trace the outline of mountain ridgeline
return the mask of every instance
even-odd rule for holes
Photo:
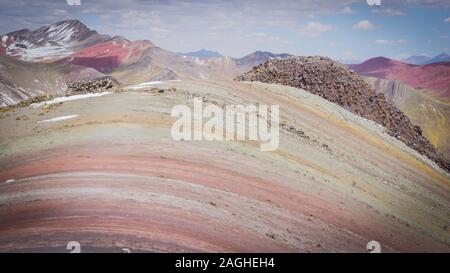
[[[181,55],[161,48],[147,40],[131,41],[123,37],[99,34],[77,20],[66,20],[31,31],[27,29],[12,32],[0,36],[0,86],[4,92],[0,93],[0,107],[16,104],[47,93],[54,95],[63,94],[66,87],[76,81],[83,80],[90,80],[107,76],[112,77],[122,84],[137,84],[150,81],[191,79],[214,80],[229,80],[259,64],[273,58],[283,58],[291,55],[258,51],[241,58],[232,58],[220,55],[220,53],[204,50]],[[58,86],[55,87],[53,75],[57,75]],[[52,71],[51,75],[39,71]],[[19,67],[13,73],[11,67]]]
[[[441,62],[424,65],[416,65],[405,63],[382,57],[375,57],[357,65],[349,65],[350,68],[362,76],[366,76],[389,80],[399,80],[408,85],[414,88],[419,89],[426,93],[444,99],[450,98],[450,62]]]
[[[109,35],[100,35],[95,31],[90,29],[80,21],[76,20],[61,21],[49,26],[45,26],[33,31],[26,29],[16,31],[0,36],[0,53],[18,58],[27,61],[49,61],[64,57],[69,55],[75,51],[103,42],[111,38]]]
[[[389,134],[402,141],[407,145],[435,162],[445,170],[450,171],[450,164],[432,145],[422,134],[421,128],[412,124],[409,118],[392,103],[388,102],[382,93],[375,93],[365,81],[357,74],[343,65],[325,57],[314,56],[310,57],[293,57],[279,60],[273,59],[254,67],[252,70],[236,78],[241,81],[256,81],[280,84],[300,88],[322,97],[343,107],[353,113],[382,125],[388,130]]]
[[[0,106],[14,105],[37,96],[64,94],[68,86],[80,80],[94,80],[99,78],[110,77],[124,85],[128,85],[151,81],[178,80],[200,80],[228,81],[245,72],[250,71],[237,78],[241,80],[250,80],[288,85],[305,89],[345,108],[356,114],[376,122],[387,128],[391,134],[449,171],[449,165],[422,134],[421,128],[413,125],[408,117],[381,94],[376,94],[358,74],[387,79],[399,79],[414,87],[446,99],[449,95],[449,63],[444,62],[422,66],[403,63],[380,57],[369,60],[359,65],[350,66],[357,74],[343,65],[324,57],[294,57],[288,54],[275,54],[270,52],[258,51],[241,58],[222,57],[219,53],[206,50],[181,55],[161,48],[149,41],[130,41],[123,37],[98,34],[77,20],[66,20],[34,30],[20,30],[0,36],[0,86],[5,91],[0,94]]]

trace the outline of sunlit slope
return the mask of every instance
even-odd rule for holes
[[[0,56],[0,107],[16,104],[31,98],[48,94],[52,95],[64,93],[67,89],[69,83],[78,81],[82,79],[93,79],[103,77],[105,75],[91,68],[82,67],[75,65],[51,63],[34,63],[21,61],[8,56]]]
[[[434,97],[421,91],[410,87],[398,81],[383,80],[374,78],[367,77],[366,79],[374,89],[385,94],[386,98],[392,100],[411,120],[415,124],[421,127],[424,134],[438,150],[450,159],[450,123],[449,119],[450,115],[450,101]]]

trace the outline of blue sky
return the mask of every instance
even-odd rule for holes
[[[418,54],[435,55],[442,52],[450,53],[450,0],[381,0],[381,6],[369,6],[365,0],[257,0],[245,1],[199,0],[195,1],[175,0],[166,1],[138,0],[81,0],[80,6],[69,6],[65,0],[43,0],[39,1],[23,0],[10,1],[0,0],[0,32],[4,33],[23,28],[33,29],[65,19],[79,19],[93,29],[105,34],[120,35],[132,40],[147,39],[166,49],[177,52],[193,51],[203,48],[214,50],[233,57],[240,57],[257,50],[265,50],[275,52],[285,52],[298,55],[326,55],[337,59],[362,60],[377,56],[384,56],[396,59]]]
[[[359,3],[348,6],[355,12],[351,14],[336,14],[317,16],[311,20],[331,27],[329,31],[322,33],[313,39],[308,37],[296,36],[286,32],[282,37],[292,37],[291,41],[298,46],[299,53],[314,54],[331,54],[335,57],[346,59],[364,59],[375,56],[385,56],[393,58],[404,58],[405,56],[422,54],[435,55],[441,52],[449,52],[450,44],[450,24],[443,21],[449,17],[449,9],[436,8],[420,6],[404,7],[395,9],[389,8],[373,8],[367,5]],[[353,26],[362,21],[369,21],[368,26],[359,28]],[[382,10],[387,10],[395,15],[381,15]],[[300,24],[307,24],[308,19],[303,19]]]

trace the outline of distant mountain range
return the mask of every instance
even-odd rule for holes
[[[0,97],[0,105],[8,105],[13,104],[45,92],[54,93],[62,92],[66,85],[74,81],[109,76],[124,84],[132,84],[158,80],[187,79],[231,79],[259,64],[268,60],[289,57],[289,54],[275,54],[268,52],[258,51],[241,58],[224,57],[219,53],[203,49],[195,52],[179,54],[163,49],[146,40],[136,41],[130,41],[123,37],[117,36],[102,35],[91,29],[78,20],[66,20],[31,31],[27,29],[16,31],[0,36],[0,67],[2,71],[0,75],[0,84],[9,90],[5,96]],[[54,82],[56,76],[58,84],[57,88],[43,83]],[[51,71],[51,73],[36,73],[40,71]],[[12,67],[20,68],[13,71]],[[33,75],[40,75],[36,79]]]
[[[256,65],[260,64],[272,59],[281,59],[293,56],[293,55],[288,54],[284,53],[280,54],[275,54],[270,52],[262,51],[257,51],[240,59],[236,59],[237,64],[252,67]]]
[[[438,55],[429,60],[422,64],[431,64],[441,62],[446,62],[450,61],[450,55],[445,53],[442,53]]]
[[[90,29],[80,21],[68,20],[34,30],[20,30],[0,36],[0,107],[16,104],[26,100],[45,95],[62,95],[71,83],[83,80],[110,77],[124,85],[136,84],[153,81],[202,79],[203,80],[230,80],[262,63],[279,63],[283,65],[272,71],[270,75],[278,74],[282,67],[293,62],[281,60],[294,56],[289,54],[279,54],[263,51],[257,51],[241,58],[224,57],[218,53],[204,49],[194,52],[179,54],[161,48],[147,40],[131,41],[119,36],[102,35]],[[428,93],[438,98],[450,99],[450,62],[444,61],[449,55],[441,54],[426,62],[443,61],[424,65],[417,65],[393,60],[383,57],[373,58],[359,64],[347,65],[358,74],[388,80],[399,80],[423,93]],[[316,84],[320,90],[321,80],[331,81],[328,71],[337,64],[326,59],[324,68],[324,77],[309,77],[304,88],[309,91]],[[294,68],[286,76],[290,81],[297,82],[305,78],[307,73],[313,73],[321,61],[309,63],[306,61],[307,72],[301,73]],[[344,99],[344,93],[335,94],[330,91],[329,96],[338,95],[330,101]],[[360,103],[357,110],[351,109],[362,113],[368,107]],[[311,60],[323,58],[318,55]],[[382,84],[388,88],[390,84]]]
[[[404,59],[402,59],[399,61],[411,64],[422,64],[432,59],[431,58],[431,57],[424,55],[413,55],[408,58]]]
[[[416,55],[409,57],[410,58],[400,60],[400,61],[411,64],[423,65],[424,64],[431,64],[441,62],[446,62],[450,61],[450,55],[445,53],[442,53],[434,57],[432,57],[424,55]]]
[[[368,77],[363,77],[375,92],[383,93],[386,99],[392,102],[401,110],[406,114],[413,124],[420,126],[425,137],[450,161],[450,139],[448,133],[450,130],[450,104],[430,96],[419,90],[417,90],[397,80],[390,80]]]
[[[0,77],[4,85],[8,85],[9,90],[18,90],[26,84],[29,91],[20,91],[32,95],[45,89],[41,84],[35,84],[33,79],[29,79],[33,83],[25,84],[28,80],[22,74],[32,77],[33,73],[27,69],[27,65],[23,63],[14,64],[14,59],[22,61],[51,65],[51,71],[63,69],[63,73],[60,80],[61,85],[57,90],[62,90],[63,84],[68,84],[72,81],[87,78],[110,76],[125,84],[132,84],[157,80],[180,79],[232,79],[255,66],[270,60],[291,57],[291,54],[276,54],[264,51],[257,51],[241,58],[223,57],[220,53],[204,49],[194,52],[179,54],[160,48],[148,40],[136,41],[130,41],[123,37],[117,36],[102,35],[90,29],[80,21],[74,20],[66,20],[32,31],[26,29],[13,32],[0,36],[0,54],[9,57],[0,59],[0,64],[5,63],[10,67],[22,67],[18,74],[18,81],[14,80],[13,74],[4,72]],[[382,57],[374,58],[357,65],[348,66],[361,75],[375,77],[390,80],[400,80],[411,86],[446,98],[450,98],[450,62],[446,62],[449,56],[445,54],[441,54],[426,61],[434,63],[426,65],[418,65],[401,62]],[[27,97],[25,94],[8,100],[7,105]],[[423,56],[417,56],[409,61],[425,61]],[[45,82],[44,74],[40,74],[39,82]],[[6,79],[4,75],[10,75]]]
[[[353,64],[358,64],[362,63],[362,60],[354,59],[335,59],[335,61],[339,62],[339,63],[348,65]]]
[[[207,49],[202,49],[197,51],[184,53],[176,53],[181,56],[191,57],[206,58],[223,57],[223,55],[218,52],[214,51],[206,50]]]
[[[382,57],[376,57],[357,65],[350,65],[348,66],[360,75],[373,77],[390,80],[399,80],[412,87],[417,89],[421,89],[425,92],[436,95],[443,98],[450,98],[450,62],[442,62],[423,65],[417,65],[405,63]]]

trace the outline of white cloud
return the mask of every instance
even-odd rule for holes
[[[450,17],[446,17],[448,18],[444,19],[444,23],[450,23]]]
[[[68,14],[67,10],[63,9],[55,9],[52,14],[55,16],[68,16]]]
[[[347,60],[351,59],[355,59],[356,58],[355,54],[351,51],[344,51],[340,53],[342,58]]]
[[[392,40],[379,39],[374,42],[377,44],[404,44],[409,42],[406,39]]]
[[[109,14],[103,14],[99,16],[101,20],[105,21],[110,19],[111,17],[111,15]]]
[[[66,0],[67,4],[70,6],[79,5],[77,6],[81,5],[81,0]]]
[[[223,54],[238,57],[259,49],[270,50],[275,48],[296,54],[302,49],[295,36],[300,34],[311,37],[327,35],[334,39],[333,32],[345,22],[338,20],[332,23],[328,21],[320,21],[338,14],[360,13],[358,4],[366,0],[285,0],[281,1],[265,0],[228,1],[220,0],[197,1],[175,0],[108,0],[82,1],[81,6],[68,6],[66,0],[42,0],[38,1],[24,0],[0,0],[0,34],[24,28],[34,29],[66,19],[79,19],[102,34],[121,35],[131,40],[148,39],[161,47],[172,51],[183,52],[206,48],[219,51]],[[449,7],[450,0],[382,0],[382,6],[377,8],[388,8],[399,10],[415,5],[422,7]],[[351,34],[342,32],[343,45],[340,40],[337,48],[343,47],[348,43],[352,48]],[[304,41],[307,53],[319,50],[312,42]],[[250,33],[264,32],[268,37],[253,37]],[[371,29],[377,27],[370,23],[356,29]],[[370,17],[365,17],[375,23],[382,25]],[[283,39],[290,40],[293,45],[285,43]],[[309,22],[322,22],[318,24],[305,24]],[[441,23],[447,15],[439,19]],[[398,26],[401,32],[404,26]],[[355,22],[365,18],[357,18]],[[307,21],[299,20],[301,17]]]
[[[306,30],[310,32],[326,32],[332,29],[333,28],[329,25],[322,24],[317,22],[309,22],[306,27]]]
[[[446,8],[450,7],[450,2],[447,0],[394,0],[384,1],[382,0],[383,4],[399,5],[412,6],[436,7],[442,8]]]
[[[300,29],[299,32],[301,35],[313,37],[319,36],[321,34],[330,31],[333,27],[330,25],[323,24],[318,22],[308,22],[305,26]]]
[[[378,27],[369,21],[367,20],[362,20],[352,26],[353,29],[369,30],[377,28]]]
[[[288,44],[292,43],[286,40],[285,40],[278,36],[274,36],[261,32],[257,32],[253,33],[250,33],[248,36],[253,39],[255,40],[252,40],[256,43],[260,43],[269,42],[283,44]]]
[[[401,60],[407,59],[408,58],[412,56],[411,54],[407,53],[401,53],[397,55],[396,54],[396,59]]]
[[[380,44],[388,44],[394,42],[390,40],[378,39],[380,40],[376,40],[375,43]]]
[[[373,9],[372,12],[373,13],[377,15],[384,16],[402,16],[406,15],[404,12],[390,8],[381,8],[377,9]]]
[[[341,9],[340,8],[340,13],[345,14],[351,14],[355,13],[355,10],[354,10],[350,7],[347,6],[345,7]]]

